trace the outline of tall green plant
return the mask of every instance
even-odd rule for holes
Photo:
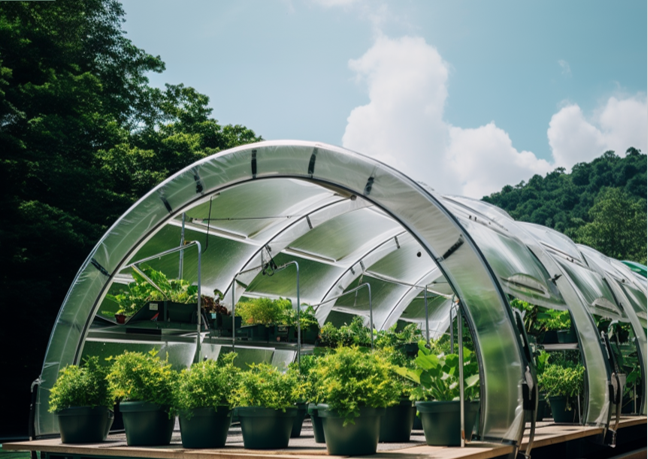
[[[435,355],[420,342],[418,355],[414,362],[415,369],[401,367],[395,368],[397,373],[417,383],[418,387],[412,390],[411,400],[425,400],[446,401],[459,400],[460,396],[459,371],[459,356],[455,354],[443,354]],[[464,346],[463,352],[464,392],[466,400],[471,400],[477,398],[479,394],[479,369],[475,354]]]
[[[563,362],[546,365],[543,372],[538,375],[538,379],[539,389],[546,393],[546,397],[559,396],[567,397],[568,405],[569,410],[574,398],[583,391],[585,369],[581,364],[564,361]]]
[[[98,357],[94,356],[86,359],[83,366],[69,365],[60,370],[58,378],[51,390],[49,400],[49,411],[54,412],[71,407],[87,407],[104,406],[112,409],[115,400],[108,389],[108,383],[106,379],[107,368],[99,365]]]
[[[238,303],[236,306],[236,315],[240,316],[245,324],[257,324],[268,325],[282,322],[285,312],[292,309],[292,302],[288,299],[280,298],[275,300],[268,298],[255,298],[248,301]]]

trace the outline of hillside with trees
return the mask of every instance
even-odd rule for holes
[[[67,291],[85,257],[107,229],[137,199],[169,175],[203,157],[234,146],[261,140],[254,132],[242,126],[221,126],[211,115],[208,97],[182,84],[161,89],[150,86],[146,74],[165,70],[162,58],[148,54],[128,40],[123,32],[124,10],[117,0],[58,0],[54,2],[0,2],[0,254],[3,318],[0,330],[0,366],[5,376],[0,407],[8,415],[0,425],[0,436],[26,434],[30,383],[38,376],[53,323]]]
[[[535,175],[526,183],[522,182],[514,186],[507,185],[499,192],[487,196],[482,199],[506,210],[514,219],[543,225],[564,233],[575,241],[595,248],[610,257],[646,263],[646,234],[647,166],[646,155],[631,146],[625,153],[624,157],[617,156],[613,151],[608,151],[591,162],[575,164],[571,173],[566,173],[564,168],[559,168],[543,177]]]

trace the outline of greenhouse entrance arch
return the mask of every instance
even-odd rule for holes
[[[505,295],[513,293],[551,304],[563,302],[545,277],[546,271],[524,246],[514,247],[508,238],[494,239],[491,233],[480,232],[478,218],[461,212],[462,202],[449,200],[382,163],[345,149],[313,142],[275,141],[243,146],[204,159],[171,176],[131,207],[106,233],[80,269],[61,308],[48,346],[38,389],[35,416],[36,435],[56,433],[56,418],[47,411],[47,396],[62,366],[79,362],[84,354],[150,344],[146,341],[106,333],[100,310],[108,293],[124,279],[123,268],[138,260],[150,258],[157,268],[195,282],[200,269],[203,291],[219,290],[236,301],[244,290],[293,298],[295,275],[285,270],[270,279],[259,274],[269,259],[280,265],[299,258],[303,291],[302,302],[324,305],[316,311],[320,323],[348,313],[363,315],[368,311],[328,301],[369,277],[374,297],[373,324],[382,330],[402,320],[423,324],[421,292],[430,292],[432,333],[437,336],[448,328],[453,297],[459,298],[480,362],[481,408],[479,434],[482,439],[518,444],[525,429],[523,387],[529,363],[523,351],[523,344]],[[170,340],[162,337],[160,342],[178,363],[190,363],[197,351],[213,358],[214,346],[197,349],[203,337],[194,330]],[[199,248],[183,250],[183,262],[169,261],[155,255],[178,246],[181,240],[200,240]],[[593,395],[598,408],[596,424],[607,411],[605,393]],[[604,390],[610,369],[603,368],[600,385]],[[495,248],[511,258],[493,255]],[[228,242],[215,246],[215,240]],[[202,261],[198,269],[198,250]]]

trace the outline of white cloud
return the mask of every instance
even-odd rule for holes
[[[570,169],[576,163],[590,161],[608,150],[613,150],[618,154],[622,155],[628,147],[632,146],[645,152],[647,147],[647,132],[648,114],[646,98],[637,96],[620,100],[615,97],[610,97],[605,105],[597,110],[593,116],[588,121],[578,105],[572,104],[564,107],[552,117],[547,133],[552,152],[555,167],[563,167]]]
[[[566,61],[561,59],[561,60],[558,61],[558,63],[563,71],[561,73],[568,76],[571,76],[572,73],[571,70],[569,63]]]
[[[513,146],[508,134],[491,123],[476,129],[464,129],[452,126],[444,121],[444,108],[447,95],[448,66],[435,48],[429,45],[421,38],[406,37],[394,40],[380,35],[372,47],[359,59],[350,61],[349,65],[359,81],[368,85],[369,104],[352,109],[342,141],[345,147],[370,155],[400,170],[414,179],[425,182],[442,193],[455,193],[479,198],[511,183],[516,183],[537,173],[544,174],[552,168],[546,161],[537,159],[531,152],[518,152]]]

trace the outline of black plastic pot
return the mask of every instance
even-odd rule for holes
[[[232,410],[226,406],[222,406],[216,410],[211,407],[207,407],[199,408],[188,411],[180,412],[179,418],[181,433],[182,445],[186,448],[219,448],[225,445],[229,429],[232,419]]]
[[[307,414],[307,403],[297,403],[297,415],[294,420],[293,426],[291,431],[290,438],[296,438],[300,437],[304,419]]]
[[[557,333],[558,343],[577,343],[577,337],[576,333],[574,329],[570,329],[566,330],[558,330]]]
[[[170,416],[168,407],[166,407],[151,403],[139,401],[126,401],[120,403],[120,410],[122,413],[127,442],[128,446],[147,446],[168,445],[170,442],[175,422],[175,416]]]
[[[551,410],[555,423],[578,423],[578,414],[577,409],[573,400],[572,399],[571,410],[568,410],[567,397],[563,396],[556,396],[552,397],[549,397],[549,402],[551,406]]]
[[[553,330],[549,330],[544,333],[544,335],[540,335],[539,340],[540,343],[545,344],[557,344],[558,342],[558,336],[557,331]]]
[[[408,344],[403,344],[398,346],[397,348],[402,352],[409,357],[414,357],[418,355],[419,347],[418,348],[418,343],[406,343]]]
[[[241,327],[242,332],[245,333],[249,340],[262,341],[269,341],[269,327],[259,324],[255,325],[249,325]]]
[[[318,414],[318,405],[312,403],[308,405],[308,414],[310,415],[313,427],[315,442],[318,443],[325,443],[325,439],[322,420]]]
[[[297,408],[289,408],[285,411],[261,407],[238,407],[237,409],[242,431],[244,446],[247,449],[282,449],[288,446],[290,435],[294,424],[295,416],[297,416]]]
[[[104,441],[108,434],[114,418],[113,412],[106,407],[96,406],[98,407],[71,407],[60,410],[56,412],[58,420],[62,443],[98,443]]]
[[[427,444],[433,446],[461,446],[460,423],[460,401],[420,401],[416,403],[416,407],[419,411]],[[479,401],[466,401],[464,407],[464,430],[467,438],[470,439],[479,409]]]
[[[355,418],[353,423],[349,423],[344,427],[344,418],[339,416],[337,412],[330,410],[326,404],[318,405],[318,414],[322,419],[328,455],[350,456],[375,454],[376,453],[380,432],[380,421],[381,417],[385,412],[385,408],[370,408],[366,407],[360,408],[360,416]]]
[[[400,443],[409,441],[416,413],[416,409],[410,400],[402,400],[398,405],[387,407],[385,413],[381,418],[379,442],[398,442]]]

